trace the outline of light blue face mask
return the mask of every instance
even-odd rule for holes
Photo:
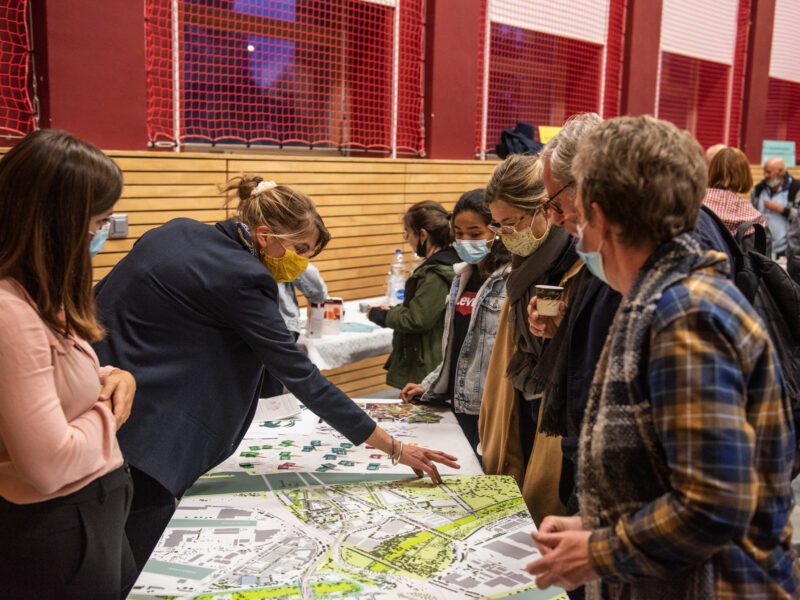
[[[99,253],[107,239],[110,228],[110,223],[107,223],[95,232],[91,240],[89,248],[90,256],[93,258]]]
[[[591,273],[606,284],[608,283],[604,270],[602,258],[600,253],[603,243],[602,240],[596,251],[592,252],[585,251],[583,243],[583,233],[585,226],[578,224],[577,229],[579,241],[575,248],[577,253]]]
[[[452,244],[460,259],[469,264],[478,264],[491,252],[486,239],[478,240],[455,240]]]

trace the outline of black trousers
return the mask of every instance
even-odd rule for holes
[[[125,529],[135,561],[137,573],[141,573],[150,555],[157,544],[176,508],[177,500],[170,491],[165,488],[158,482],[143,472],[131,466],[131,473],[133,481],[133,499],[130,511],[125,525]]]
[[[479,438],[478,421],[479,415],[473,415],[457,412],[453,409],[456,419],[478,460],[482,465],[482,458],[480,454],[478,454],[477,449],[479,442]]]
[[[136,569],[124,530],[124,526],[132,498],[132,485],[129,471],[126,465],[91,482],[81,489],[69,495],[33,504],[15,504],[0,497],[0,596],[4,598],[40,600],[106,600],[119,598],[135,581]]]

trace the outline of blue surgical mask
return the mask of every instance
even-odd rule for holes
[[[107,223],[95,232],[92,237],[89,248],[90,256],[93,258],[99,253],[107,239],[110,228],[110,223]]]
[[[578,224],[577,229],[579,241],[576,247],[576,252],[583,261],[586,266],[593,275],[605,283],[608,283],[603,265],[602,257],[600,254],[603,242],[601,241],[600,245],[596,251],[592,252],[585,251],[583,243],[583,233],[585,226]]]
[[[454,240],[453,246],[461,260],[470,264],[478,264],[491,252],[485,239],[479,240]]]

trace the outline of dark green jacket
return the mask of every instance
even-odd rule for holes
[[[372,308],[369,315],[371,321],[394,330],[391,354],[384,367],[387,371],[387,385],[402,389],[409,382],[418,383],[442,361],[442,342],[446,302],[454,276],[453,265],[460,260],[451,248],[435,253],[416,269],[406,282],[404,302],[387,310]]]

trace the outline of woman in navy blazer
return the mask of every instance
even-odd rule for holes
[[[237,218],[211,226],[189,219],[175,219],[143,235],[128,253],[96,287],[97,309],[108,336],[94,347],[103,364],[114,364],[133,373],[138,385],[137,402],[126,424],[119,430],[118,440],[134,476],[134,499],[126,528],[140,572],[174,511],[176,500],[202,475],[234,452],[253,418],[265,372],[280,381],[311,410],[357,445],[365,442],[393,456],[421,476],[423,472],[440,481],[433,461],[457,467],[453,456],[420,447],[402,446],[373,422],[371,418],[323,376],[296,345],[279,312],[277,283],[295,278],[331,238],[309,198],[295,190],[256,178],[241,177],[228,188],[239,193]]]

